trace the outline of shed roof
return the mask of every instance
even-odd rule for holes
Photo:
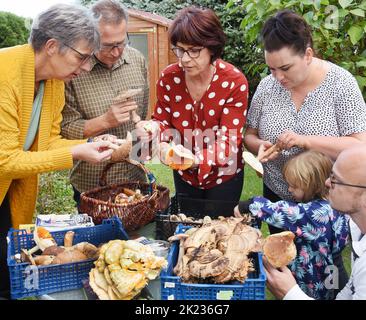
[[[128,12],[130,16],[131,16],[155,23],[163,26],[167,27],[171,24],[172,20],[162,16],[148,12],[143,11],[135,9],[128,9]]]

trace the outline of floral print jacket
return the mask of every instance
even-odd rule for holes
[[[317,199],[307,203],[299,203],[284,201],[272,202],[265,198],[261,197],[255,197],[249,207],[251,214],[273,226],[293,232],[296,236],[295,243],[297,250],[297,255],[295,259],[289,266],[296,279],[299,286],[305,293],[316,299],[332,299],[331,290],[326,289],[326,283],[333,283],[328,277],[334,271],[327,266],[333,266],[333,255],[341,252],[347,243],[348,237],[348,217],[331,208],[329,202],[321,199]]]

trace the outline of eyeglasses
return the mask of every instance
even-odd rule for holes
[[[128,33],[127,34],[127,39],[121,42],[113,44],[101,45],[100,50],[101,51],[110,53],[114,48],[118,48],[120,50],[124,49],[126,46],[130,45],[130,41]]]
[[[85,63],[90,60],[93,54],[84,54],[82,53],[70,46],[65,43],[63,43],[65,46],[77,53],[80,57],[81,62],[80,63],[81,65]]]
[[[191,48],[186,50],[180,47],[173,47],[172,50],[175,55],[179,58],[183,58],[185,52],[186,53],[187,53],[190,58],[194,59],[199,57],[200,56],[200,52],[206,47],[195,48]]]
[[[366,189],[366,186],[350,184],[345,183],[335,180],[334,174],[332,172],[329,177],[331,186],[331,187],[333,190],[335,186],[334,185],[336,184],[346,186],[358,188],[361,188]]]

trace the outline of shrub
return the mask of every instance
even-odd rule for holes
[[[37,214],[52,214],[71,213],[77,211],[75,205],[73,198],[73,194],[72,187],[69,181],[68,170],[63,170],[65,171],[60,171],[41,174],[39,184],[39,191],[36,209]]]
[[[181,9],[193,5],[214,10],[220,19],[224,30],[227,36],[227,41],[224,52],[223,59],[234,65],[242,71],[247,77],[250,87],[250,98],[261,78],[260,74],[258,70],[263,70],[264,64],[261,51],[256,49],[256,44],[252,43],[248,44],[245,42],[244,31],[239,28],[243,17],[242,12],[232,12],[232,10],[226,7],[227,0],[201,0],[197,1],[189,0],[122,0],[121,2],[128,8],[133,8],[160,15],[173,20],[177,12]],[[90,5],[96,1],[90,0],[81,0],[82,4],[86,5]]]
[[[26,43],[29,36],[29,31],[26,27],[26,23],[25,19],[14,14],[6,12],[0,12],[0,48],[8,47]]]
[[[227,7],[235,15],[241,13],[242,19],[240,27],[248,44],[260,48],[259,39],[260,31],[265,21],[279,10],[286,9],[290,9],[302,15],[305,19],[312,27],[315,50],[320,57],[333,62],[343,67],[352,73],[356,78],[365,98],[366,96],[366,44],[364,39],[366,34],[366,22],[365,18],[366,4],[366,0],[303,0],[299,1],[295,0],[244,0],[240,1],[236,0],[229,0]],[[263,75],[268,73],[266,65],[261,65],[256,61],[251,61],[248,67],[250,74],[259,72]]]

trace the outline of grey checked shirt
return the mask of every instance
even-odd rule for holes
[[[63,112],[62,130],[61,133],[65,138],[72,139],[84,139],[83,133],[85,121],[99,116],[103,114],[108,110],[112,103],[113,98],[125,90],[135,88],[143,88],[143,91],[135,97],[138,107],[137,112],[143,120],[147,117],[149,90],[146,64],[143,55],[135,49],[130,47],[126,47],[120,60],[110,70],[102,65],[98,60],[93,57],[91,62],[92,66],[91,72],[82,74],[67,84],[65,88],[65,95],[66,103]],[[70,180],[73,186],[80,192],[84,192],[95,188],[99,186],[99,180],[103,169],[107,163],[97,164],[90,164],[83,161],[75,161],[74,166],[70,174]],[[107,177],[107,185],[127,181],[146,181],[145,174],[139,169],[136,166],[124,162],[115,164],[109,169]],[[106,133],[114,135],[121,139],[125,138],[128,131],[132,131],[135,127],[133,121],[128,121],[118,127],[110,129],[102,133]]]

